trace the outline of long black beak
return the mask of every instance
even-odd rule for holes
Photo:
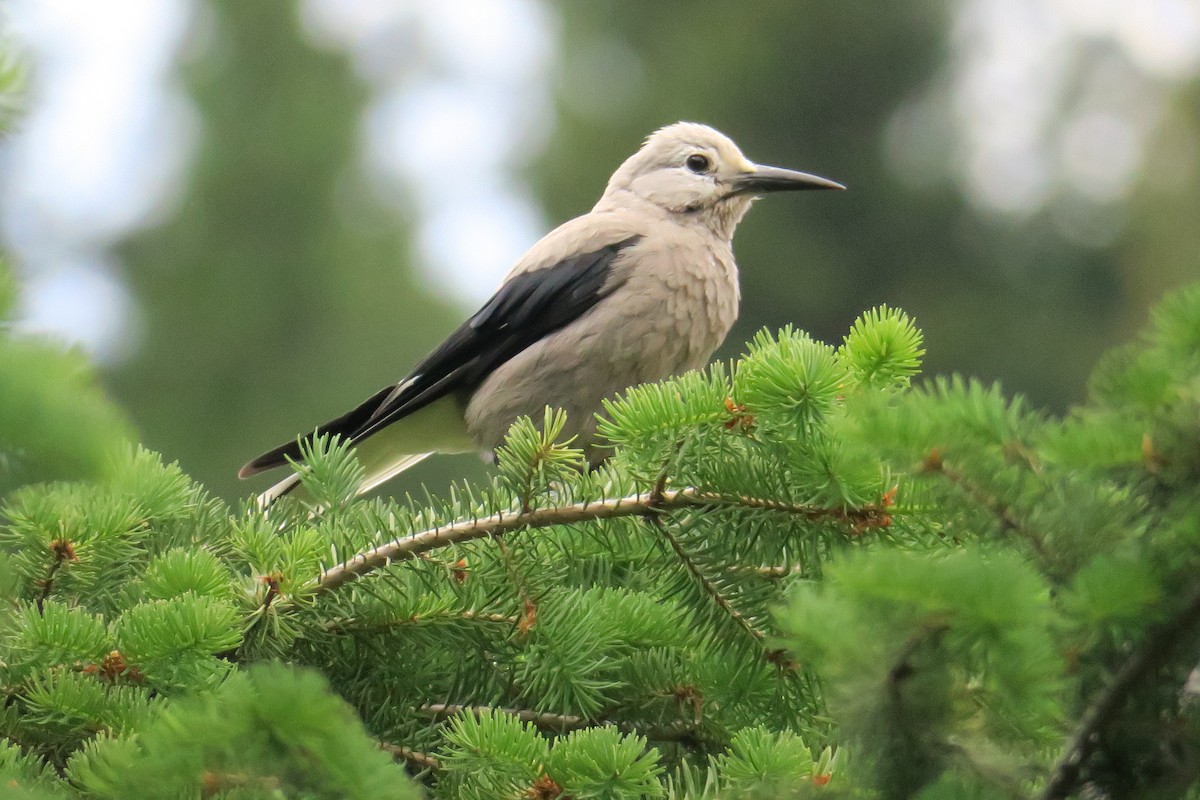
[[[832,189],[843,190],[844,186],[835,182],[815,175],[783,168],[767,166],[758,166],[752,171],[743,172],[732,180],[733,194],[749,194],[782,191]]]

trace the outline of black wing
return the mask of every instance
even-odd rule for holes
[[[397,385],[384,388],[351,411],[318,427],[314,435],[338,434],[355,442],[447,395],[468,394],[479,386],[496,368],[532,344],[583,315],[618,287],[609,280],[614,261],[622,251],[636,243],[641,237],[633,236],[594,251],[580,254],[544,268],[520,274],[507,281],[486,304],[413,369],[412,373]],[[293,441],[259,456],[239,470],[240,478],[302,459],[298,442]]]

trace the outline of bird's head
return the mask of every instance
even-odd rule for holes
[[[793,170],[755,164],[747,159],[733,141],[715,129],[698,123],[680,122],[660,129],[648,137],[641,149],[623,163],[613,175],[597,208],[621,205],[630,195],[673,214],[689,215],[708,225],[719,235],[729,238],[754,199],[761,194],[777,191],[825,189],[844,189],[840,184],[817,176]]]

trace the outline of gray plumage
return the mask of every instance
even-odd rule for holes
[[[569,435],[577,435],[592,464],[604,457],[592,444],[601,402],[632,386],[705,366],[737,318],[740,294],[732,246],[734,230],[758,194],[779,190],[840,189],[841,185],[806,173],[756,165],[746,159],[732,141],[709,126],[679,122],[655,132],[614,174],[593,211],[559,226],[531,248],[510,272],[493,298],[399,383],[381,390],[352,411],[316,429],[318,434],[339,434],[353,441],[368,477],[359,491],[369,490],[435,452],[478,451],[489,461],[514,419],[526,414],[538,421],[547,404],[565,409]],[[238,474],[245,477],[300,459],[299,445],[293,441],[252,460]],[[264,506],[298,486],[294,474],[262,494]]]

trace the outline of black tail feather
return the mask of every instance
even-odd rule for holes
[[[353,440],[376,410],[394,390],[395,386],[389,386],[382,389],[351,411],[320,426],[311,434],[305,436],[301,439],[308,444],[316,437],[335,434]],[[299,440],[294,440],[271,450],[255,458],[243,466],[238,473],[238,477],[242,479],[276,468],[287,465],[290,460],[296,462],[303,460]]]

